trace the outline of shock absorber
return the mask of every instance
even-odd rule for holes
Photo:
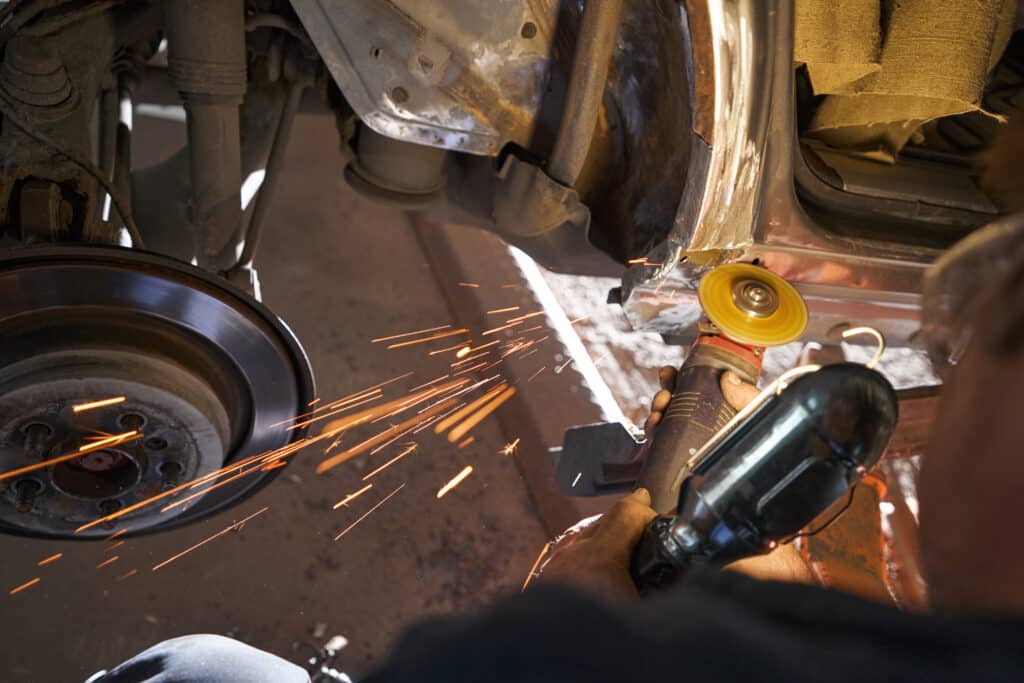
[[[240,237],[242,213],[240,204],[241,166],[239,108],[246,90],[246,59],[244,13],[244,0],[165,0],[163,4],[168,45],[168,62],[170,79],[181,94],[186,112],[191,170],[191,217],[198,239],[195,256],[199,265],[211,271],[223,271],[235,264],[235,249]]]

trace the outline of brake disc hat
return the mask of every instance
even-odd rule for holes
[[[301,346],[285,325],[257,301],[213,275],[174,260],[130,250],[101,247],[44,247],[13,250],[0,258],[0,532],[60,538],[105,536],[121,528],[137,534],[182,525],[238,503],[276,475],[279,469],[254,472],[174,507],[167,506],[196,492],[186,489],[106,523],[75,533],[80,526],[248,457],[280,448],[302,437],[300,430],[287,430],[292,418],[303,411],[315,392],[309,365]],[[134,431],[138,437],[90,451],[97,439]],[[112,398],[111,404],[76,412],[75,406]],[[3,474],[48,462],[14,477]],[[87,447],[81,457],[59,458]]]
[[[974,334],[973,319],[995,288],[1006,283],[1007,279],[1024,268],[1024,214],[1018,213],[998,220],[968,235],[940,257],[926,272],[922,288],[922,339],[936,372],[942,375],[958,362]],[[1024,293],[1002,303],[1007,320],[1014,320],[1024,316]]]

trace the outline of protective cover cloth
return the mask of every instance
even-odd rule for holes
[[[986,75],[1002,55],[1013,29],[1017,0],[797,0],[794,53],[796,63],[806,63],[815,94],[827,95],[805,133],[832,146],[890,163],[921,125],[936,118],[979,110]]]

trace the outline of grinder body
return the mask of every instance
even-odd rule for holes
[[[718,335],[700,335],[677,373],[670,403],[657,427],[655,436],[647,446],[643,466],[637,483],[650,492],[654,509],[660,514],[669,514],[675,510],[679,499],[680,473],[684,472],[686,463],[737,413],[725,400],[720,385],[722,374],[728,370],[734,371],[744,382],[756,383],[760,370],[762,349],[739,344]]]
[[[678,476],[682,479],[675,514],[661,515],[648,526],[633,556],[631,570],[640,589],[647,590],[671,584],[695,564],[723,565],[748,556],[765,553],[795,534],[838,501],[879,460],[896,424],[899,409],[895,392],[887,380],[875,371],[857,364],[845,363],[825,367],[799,378],[780,393],[768,399]],[[653,440],[674,438],[659,428]]]

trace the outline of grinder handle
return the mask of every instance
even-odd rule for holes
[[[692,457],[735,412],[726,404],[719,383],[723,369],[699,362],[694,352],[678,371],[670,403],[656,429],[647,450],[644,465],[637,483],[650,491],[653,509],[662,515],[673,514],[677,508],[682,469]]]

